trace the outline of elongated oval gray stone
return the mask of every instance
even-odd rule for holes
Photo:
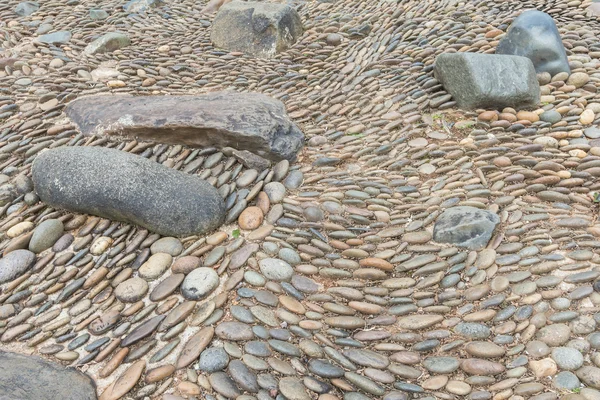
[[[173,170],[139,156],[112,149],[95,147],[64,147],[45,151],[35,159],[32,170],[35,191],[42,200],[51,206],[139,225],[162,235],[171,236],[183,236],[204,233],[215,229],[222,223],[225,213],[225,205],[217,190],[207,182],[197,177]]]

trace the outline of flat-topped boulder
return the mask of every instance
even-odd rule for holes
[[[540,90],[533,64],[527,57],[471,53],[445,53],[439,55],[435,61],[434,74],[452,96],[460,108],[467,109],[502,109],[508,107],[519,109],[537,106],[540,100]]]
[[[284,106],[280,101],[259,93],[219,92],[195,96],[153,96],[149,97],[121,96],[101,96],[80,98],[70,103],[66,108],[66,113],[75,123],[84,135],[112,136],[143,139],[170,144],[180,144],[195,147],[214,146],[220,148],[230,147],[240,150],[246,150],[272,161],[293,160],[303,145],[304,135],[288,116]]]
[[[497,54],[502,54],[523,56],[529,58],[533,63],[537,73],[547,72],[554,76],[561,72],[571,73],[565,49],[557,27],[552,17],[544,12],[533,10],[529,10],[524,12],[515,19],[508,30],[507,34],[499,41],[496,51]]]
[[[221,225],[226,210],[222,199],[215,188],[199,177],[171,169],[142,157],[113,149],[94,147],[63,147],[44,151],[34,160],[32,171],[35,190],[42,201],[56,208],[99,216],[104,218],[136,224],[166,236],[184,236],[209,232]]]
[[[65,400],[97,400],[95,385],[90,377],[74,368],[66,368],[59,364],[50,362],[38,357],[0,351],[0,400],[54,400],[58,399]]]
[[[296,10],[289,5],[263,2],[248,2],[234,1],[221,6],[212,24],[211,39],[215,46],[230,51],[237,51],[261,58],[270,58],[287,49],[296,42],[303,32],[302,22]]]

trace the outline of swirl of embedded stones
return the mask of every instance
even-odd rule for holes
[[[557,399],[591,399],[600,397],[599,321],[600,229],[597,214],[600,169],[598,3],[582,0],[443,2],[408,0],[385,2],[346,0],[292,1],[305,29],[294,44],[267,60],[214,47],[210,40],[213,15],[202,13],[206,2],[182,1],[105,1],[100,4],[80,0],[32,2],[0,1],[0,298],[0,339],[3,350],[40,355],[50,362],[76,367],[94,380],[99,398],[306,399],[510,398]],[[43,150],[74,146],[105,147],[127,152],[211,183],[225,202],[225,224],[210,234],[165,237],[119,221],[52,208],[39,200],[32,182],[33,161]],[[201,95],[222,90],[262,93],[282,102],[294,123],[307,137],[295,163],[257,158],[243,148],[194,147],[86,134],[65,118],[64,107],[76,98],[103,94],[154,95]],[[544,71],[531,59],[539,86],[513,88],[521,95],[540,101],[523,110],[504,92],[493,94],[513,104],[474,106],[469,112],[456,109],[456,100],[469,93],[454,94],[435,77],[436,58],[441,54],[495,53],[519,14],[533,8],[552,16],[560,37],[552,46],[564,45],[569,69]],[[436,221],[460,207],[486,219],[455,218],[461,225],[454,230]],[[476,70],[471,80],[484,89],[486,71]],[[106,177],[119,172],[109,168],[95,172]],[[563,51],[552,51],[563,67]],[[0,387],[6,387],[7,374],[0,374]],[[539,45],[535,36],[525,49]]]

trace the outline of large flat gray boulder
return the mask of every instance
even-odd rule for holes
[[[215,146],[219,148],[230,147],[240,150],[247,150],[273,161],[285,159],[293,161],[303,144],[304,135],[287,115],[284,105],[279,101],[262,94],[250,93],[221,92],[195,96],[156,96],[144,97],[122,96],[107,96],[87,97],[75,100],[66,107],[66,113],[77,125],[84,135],[97,135],[120,136],[171,144],[181,144],[194,147]]]
[[[436,242],[452,244],[472,250],[479,250],[485,247],[491,238],[494,230],[500,221],[498,215],[486,210],[482,210],[474,207],[466,206],[457,206],[445,210],[437,219],[434,225],[433,238]]]
[[[42,152],[34,161],[32,171],[35,190],[42,201],[54,207],[139,225],[157,233],[168,236],[183,236],[206,233],[219,227],[224,219],[225,205],[217,190],[207,182],[195,176],[171,169],[142,157],[113,149],[94,147],[62,147]]]
[[[261,58],[271,58],[294,44],[303,32],[302,22],[296,10],[289,5],[263,2],[248,2],[234,1],[221,6],[212,24],[211,39],[215,46],[230,51],[237,51]]]
[[[499,41],[496,51],[497,54],[503,54],[523,56],[528,58],[533,62],[536,72],[549,72],[552,76],[562,72],[570,73],[570,69],[565,49],[557,27],[552,17],[544,12],[533,10],[529,10],[524,12],[513,21],[506,35]]]
[[[65,368],[59,364],[52,363],[36,356],[27,356],[19,354],[0,351],[0,400],[97,400],[95,385],[90,377],[74,368]]]
[[[434,74],[456,101],[458,107],[465,109],[489,108],[498,109],[509,107],[520,109],[536,106],[540,100],[540,90],[533,64],[528,58],[516,56],[469,53],[445,53],[439,55],[435,61]]]

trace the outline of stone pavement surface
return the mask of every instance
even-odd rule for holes
[[[0,1],[0,349],[42,357],[55,365],[75,367],[93,379],[99,399],[237,399],[241,400],[484,399],[600,400],[600,226],[596,193],[600,188],[600,21],[590,0],[422,1],[313,0],[288,2],[298,11],[304,30],[295,44],[266,60],[217,48],[211,43],[212,14],[202,13],[206,1],[176,0],[46,0],[38,2]],[[204,180],[216,188],[225,203],[224,224],[209,234],[171,237],[119,221],[51,207],[39,199],[31,178],[35,158],[46,150],[72,146],[103,147],[128,152]],[[217,91],[258,92],[281,101],[307,141],[294,162],[270,161],[238,148],[182,145],[83,134],[63,111],[70,102],[83,96],[117,94],[144,96],[204,94]],[[554,19],[566,50],[570,72],[538,71],[540,103],[524,111],[512,108],[461,110],[434,75],[434,61],[441,53],[494,53],[514,19],[528,8],[543,11]],[[0,360],[0,369],[23,373],[29,361],[4,363]],[[166,194],[161,182],[147,182],[160,195]],[[108,181],[122,171],[98,170]],[[188,190],[166,185],[173,197]],[[0,399],[8,394],[0,375]]]

